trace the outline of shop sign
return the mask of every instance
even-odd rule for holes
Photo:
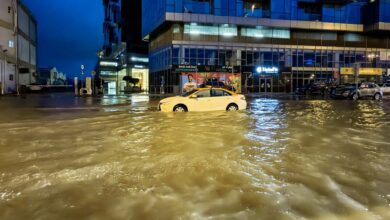
[[[233,66],[220,66],[222,67],[217,67],[215,71],[218,72],[223,72],[227,73],[238,72],[238,69]]]
[[[269,67],[259,66],[256,68],[256,72],[260,74],[275,74],[279,72],[279,68],[275,67]]]
[[[198,70],[197,66],[193,65],[180,65],[175,68],[175,72],[197,72]]]
[[[381,68],[359,68],[359,75],[382,75],[383,71],[383,69]],[[341,68],[340,70],[340,74],[343,75],[353,75],[354,73],[354,68]]]
[[[359,75],[382,75],[383,71],[382,68],[360,68]]]

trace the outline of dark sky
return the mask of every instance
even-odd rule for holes
[[[97,52],[101,47],[103,43],[102,23],[104,18],[102,0],[22,0],[36,18],[38,25],[38,66],[43,67],[56,66],[58,70],[64,72],[68,77],[79,76],[81,71],[80,67],[82,63],[85,67],[85,73],[89,74],[95,67],[97,60]]]

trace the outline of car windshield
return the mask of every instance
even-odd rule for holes
[[[182,97],[187,97],[193,94],[199,90],[192,90],[190,91],[183,94],[182,93]]]

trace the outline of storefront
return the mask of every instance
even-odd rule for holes
[[[385,72],[385,69],[379,68],[340,68],[340,82],[343,83],[368,82],[381,83],[383,80],[383,76]]]

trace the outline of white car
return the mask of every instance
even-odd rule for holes
[[[381,87],[384,95],[390,95],[390,83],[386,83]]]
[[[171,97],[163,99],[159,102],[158,110],[164,112],[176,112],[199,111],[215,111],[219,110],[230,111],[244,110],[248,106],[244,95],[237,94],[233,92],[220,88],[202,88],[193,90],[180,96]]]

